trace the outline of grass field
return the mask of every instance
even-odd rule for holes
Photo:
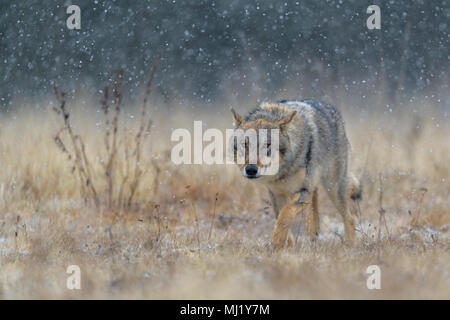
[[[342,108],[353,153],[352,171],[362,180],[364,192],[357,221],[357,241],[353,247],[342,243],[343,225],[340,216],[322,192],[319,196],[321,233],[318,242],[310,243],[304,235],[302,219],[295,227],[296,243],[294,248],[274,252],[269,245],[270,235],[275,221],[267,192],[264,188],[242,178],[235,166],[175,165],[170,162],[170,129],[182,127],[192,130],[193,119],[205,121],[207,127],[231,128],[232,117],[226,105],[217,112],[205,113],[167,111],[164,105],[150,107],[152,123],[143,122],[144,129],[140,131],[142,115],[140,108],[122,107],[117,118],[117,133],[114,139],[115,108],[112,104],[106,113],[79,99],[67,101],[65,112],[69,113],[75,144],[67,130],[61,131],[64,115],[53,112],[52,107],[60,111],[60,105],[55,99],[37,109],[29,102],[17,103],[13,112],[0,115],[0,299],[30,298],[88,298],[202,299],[225,298],[268,299],[378,299],[383,298],[420,299],[450,299],[450,166],[450,127],[440,112],[428,106],[404,106],[409,113],[377,107],[371,113]],[[366,286],[368,265],[378,265],[381,270],[381,290],[369,290]],[[66,289],[68,265],[79,265],[81,270],[81,290]],[[73,146],[79,149],[79,160]]]

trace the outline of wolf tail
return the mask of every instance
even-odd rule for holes
[[[362,186],[360,182],[355,176],[353,173],[350,173],[349,178],[349,194],[351,199],[355,201],[363,199],[362,198]]]

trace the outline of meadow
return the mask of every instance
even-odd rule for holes
[[[39,109],[33,100],[17,100],[12,111],[0,115],[0,299],[32,298],[47,299],[303,299],[450,299],[450,166],[450,126],[442,110],[423,103],[412,103],[399,108],[388,109],[374,98],[369,111],[346,107],[345,100],[339,103],[353,150],[352,170],[363,184],[363,198],[354,209],[358,238],[352,247],[343,243],[343,225],[340,217],[323,192],[319,191],[320,233],[318,241],[312,242],[305,237],[302,218],[295,224],[295,247],[276,251],[270,247],[270,236],[275,220],[267,191],[261,186],[243,178],[235,166],[175,165],[170,161],[170,135],[172,128],[192,128],[194,120],[203,120],[206,126],[222,129],[233,127],[229,106],[216,106],[207,112],[171,105],[157,100],[131,106],[122,101],[115,87],[98,97],[67,97],[57,90],[56,97],[39,102]],[[81,272],[81,290],[69,290],[66,286],[68,265],[79,265]],[[381,272],[381,290],[368,290],[366,269],[371,265],[379,265]],[[239,107],[241,112],[253,106],[245,100]]]

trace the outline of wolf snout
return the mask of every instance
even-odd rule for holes
[[[250,179],[259,177],[260,174],[259,169],[255,164],[250,164],[246,166],[245,167],[244,172],[244,176],[245,176]]]

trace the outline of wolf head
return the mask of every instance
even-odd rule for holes
[[[230,144],[233,148],[234,161],[239,167],[243,176],[249,179],[256,179],[264,176],[268,179],[272,176],[276,175],[279,167],[283,160],[286,152],[289,148],[289,139],[287,131],[288,124],[292,121],[297,111],[292,111],[287,114],[283,112],[277,115],[272,111],[268,113],[261,113],[261,116],[253,120],[247,120],[242,117],[233,109],[231,109],[235,123],[235,132],[233,140]]]

